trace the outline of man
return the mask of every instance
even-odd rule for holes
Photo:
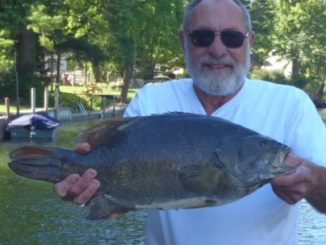
[[[227,244],[269,245],[280,244],[292,245],[297,243],[297,220],[298,206],[293,204],[304,198],[319,211],[326,213],[326,167],[326,156],[325,152],[326,140],[326,129],[308,96],[300,90],[290,86],[278,85],[263,81],[245,79],[250,65],[250,51],[255,39],[255,34],[251,28],[250,16],[245,8],[238,0],[195,0],[186,8],[183,29],[179,35],[184,52],[187,66],[192,79],[183,79],[157,84],[150,84],[141,89],[126,110],[125,116],[139,116],[178,111],[222,117],[271,137],[290,146],[297,157],[289,156],[285,163],[297,166],[295,172],[287,176],[274,178],[271,185],[266,185],[255,192],[233,203],[224,206],[183,210],[149,211],[147,220],[146,239],[147,244]],[[93,196],[100,184],[96,179],[96,171],[88,170],[82,176],[72,175],[55,187],[59,195],[74,198],[75,203],[84,204]],[[89,147],[86,143],[80,150],[89,151]]]

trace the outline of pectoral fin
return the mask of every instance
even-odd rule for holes
[[[179,179],[182,185],[186,190],[197,193],[202,194],[208,193],[214,190],[214,189],[218,184],[222,178],[224,172],[223,170],[213,166],[203,165],[193,165],[189,166],[185,166],[180,169],[179,174]]]

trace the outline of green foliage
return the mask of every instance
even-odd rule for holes
[[[275,16],[275,8],[273,0],[267,0],[263,1],[257,0],[252,0],[250,6],[249,5],[250,13],[252,16],[252,21],[253,29],[257,34],[253,51],[253,65],[258,66],[263,65],[268,55],[273,48],[272,41],[273,43],[272,36],[274,30]]]
[[[36,103],[40,105],[43,101],[43,92],[44,88],[39,78],[33,76],[29,78],[27,77],[20,77],[18,80],[19,92],[20,102],[24,104],[29,104],[30,102],[30,90],[33,86],[36,90]],[[0,98],[8,97],[13,101],[17,100],[16,99],[16,75],[15,71],[13,69],[4,72],[0,72]],[[23,79],[27,79],[31,82],[25,83]]]
[[[87,66],[92,71],[97,82],[106,80],[107,75],[124,77],[124,84],[128,87],[128,81],[131,77],[150,79],[158,73],[166,73],[173,68],[183,66],[183,56],[177,40],[177,32],[181,25],[183,7],[187,0],[80,0],[14,0],[0,3],[0,71],[5,71],[17,64],[18,70],[22,88],[28,88],[35,85],[35,74],[41,69],[38,65],[41,54],[56,53],[69,53],[72,60],[81,67]],[[253,52],[253,64],[257,67],[261,66],[271,50],[280,55],[293,61],[293,80],[297,86],[306,87],[312,83],[319,85],[326,80],[326,58],[324,50],[326,39],[324,28],[326,21],[325,0],[302,0],[294,1],[272,0],[261,1],[257,0],[244,0],[245,5],[249,7],[257,37]],[[24,95],[28,94],[27,90],[22,90]]]
[[[14,60],[12,55],[14,48],[14,40],[10,39],[10,34],[8,31],[3,29],[4,30],[0,30],[0,71],[4,71],[11,67],[14,63]]]
[[[49,51],[55,51],[55,45],[59,42],[63,41],[64,35],[62,32],[65,26],[64,19],[63,15],[51,15],[47,13],[48,8],[42,4],[36,4],[31,6],[31,14],[27,18],[30,23],[26,28],[32,29],[34,32],[39,34],[39,39],[40,45]]]
[[[101,107],[101,98],[98,96],[93,96],[85,94],[81,94],[67,93],[61,92],[60,95],[60,106],[63,107],[69,107],[77,110],[77,105],[78,103],[82,103],[86,110],[95,110],[93,109],[99,110]],[[50,99],[50,105],[54,105],[54,99],[52,96]]]
[[[3,100],[4,97],[8,97],[12,99],[16,98],[16,88],[15,73],[13,69],[11,69],[7,71],[1,71],[0,74],[0,97],[2,102]]]
[[[60,93],[60,105],[63,107],[68,107],[72,108],[76,107],[77,103],[82,103],[86,109],[90,109],[90,101],[87,96],[82,95],[78,95],[69,93]],[[51,103],[53,103],[53,97],[51,100]]]
[[[280,83],[285,84],[289,83],[289,80],[287,79],[282,71],[269,71],[265,69],[255,69],[250,73],[250,77],[254,79],[258,79],[275,82],[276,83]]]
[[[323,0],[302,0],[298,1],[293,1],[289,2],[285,1],[277,1],[277,5],[276,26],[274,36],[274,43],[279,53],[291,59],[293,63],[292,79],[297,82],[295,84],[301,87],[306,87],[308,82],[320,84],[326,82],[326,54],[325,50],[326,36],[325,28],[324,26],[326,22],[326,2]]]

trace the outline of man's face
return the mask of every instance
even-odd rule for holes
[[[227,95],[236,92],[242,86],[245,77],[249,69],[250,63],[250,47],[254,39],[254,33],[250,33],[241,46],[237,48],[229,48],[223,43],[220,37],[221,31],[227,30],[238,31],[245,35],[248,32],[243,15],[240,8],[234,2],[221,0],[221,1],[205,0],[199,4],[194,9],[189,22],[182,35],[183,46],[185,54],[185,58],[187,66],[196,86],[205,92],[211,95]],[[208,47],[200,47],[196,46],[191,42],[189,34],[195,30],[210,30],[215,32],[215,40]]]

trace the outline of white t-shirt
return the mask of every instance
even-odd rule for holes
[[[297,244],[297,217],[298,209],[297,205],[288,205],[274,194],[269,183],[255,192],[235,202],[222,206],[182,210],[170,210],[166,211],[152,210],[148,211],[146,234],[146,244],[153,245],[159,244],[174,245],[287,245]],[[252,80],[246,79],[244,86],[234,98],[215,111],[212,115],[232,121],[270,137],[291,147],[294,154],[322,165],[326,166],[326,156],[325,152],[326,140],[326,129],[313,104],[309,98],[303,91],[291,86],[280,85],[259,80]],[[139,91],[126,110],[125,116],[141,116],[171,112],[187,112],[199,114],[206,114],[204,109],[194,91],[191,78],[162,83],[148,84]]]

